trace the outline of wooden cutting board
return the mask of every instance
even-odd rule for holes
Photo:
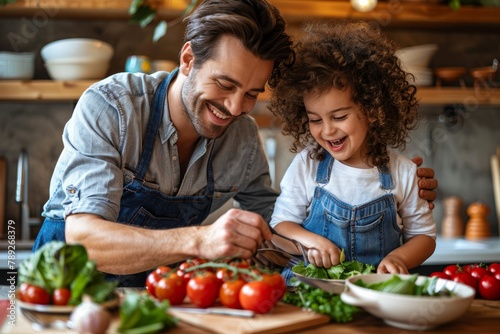
[[[253,318],[245,318],[221,315],[207,314],[194,314],[178,311],[169,311],[181,321],[214,333],[225,334],[271,334],[286,333],[327,323],[330,321],[328,316],[305,311],[297,307],[279,302],[271,313],[261,315],[257,315]]]

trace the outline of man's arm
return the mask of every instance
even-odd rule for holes
[[[257,214],[232,208],[211,225],[162,230],[145,229],[113,222],[107,221],[96,215],[90,214],[76,214],[66,217],[66,239],[68,243],[79,243],[85,246],[90,258],[96,261],[99,270],[113,274],[133,274],[154,268],[160,265],[178,262],[190,257],[201,257],[209,259],[232,256],[237,256],[243,258],[250,258],[260,246],[264,240],[270,240],[272,235],[265,221]]]

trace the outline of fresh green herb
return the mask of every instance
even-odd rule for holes
[[[378,291],[398,294],[420,296],[452,296],[453,292],[446,288],[437,288],[437,277],[426,278],[421,284],[417,284],[416,281],[418,277],[418,274],[412,274],[409,279],[404,279],[397,275],[393,275],[390,279],[381,282],[373,283],[366,283],[361,279],[354,282],[355,285]]]
[[[118,332],[124,334],[151,334],[160,332],[169,328],[175,327],[177,323],[177,319],[172,316],[168,313],[169,304],[167,300],[161,301],[161,302],[154,299],[145,293],[127,293],[123,302],[120,308],[120,323],[118,328]]]
[[[375,267],[370,264],[365,264],[356,260],[346,261],[344,263],[344,250],[342,250],[341,256],[341,260],[340,264],[331,267],[326,269],[317,267],[311,264],[305,267],[302,261],[298,264],[292,267],[293,272],[304,276],[313,278],[334,279],[346,279],[352,276],[360,274],[367,274],[371,273],[375,271]]]
[[[76,305],[80,303],[84,294],[91,296],[94,302],[101,303],[115,296],[113,293],[118,282],[112,281],[105,281],[103,273],[99,272],[96,268],[95,262],[89,260],[85,249],[82,245],[76,244],[68,244],[58,241],[53,241],[46,244],[34,253],[26,260],[21,263],[19,270],[19,283],[25,282],[39,286],[43,288],[50,294],[57,288],[70,288],[71,294],[70,305]]]
[[[292,281],[292,283],[295,287],[294,292],[287,292],[282,300],[285,303],[290,304],[307,309],[317,313],[328,315],[332,321],[339,323],[344,323],[351,322],[355,313],[359,311],[357,307],[346,304],[341,300],[339,295],[329,293],[319,288],[315,288],[302,282]]]

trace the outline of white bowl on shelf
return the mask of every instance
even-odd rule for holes
[[[0,52],[0,79],[10,79],[25,80],[32,79],[34,75],[35,61],[35,54],[31,52],[15,53],[17,52]]]
[[[415,78],[413,82],[410,83],[412,83],[416,86],[431,86],[433,83],[433,78],[434,78],[432,69],[427,68],[413,67],[409,67],[405,69],[409,73],[413,74]]]
[[[81,58],[62,58],[49,61],[46,62],[45,65],[50,77],[55,80],[82,80],[101,79],[106,76],[109,66],[109,61],[105,60]]]
[[[391,278],[393,274],[371,274],[354,276],[346,280],[346,288],[341,295],[341,300],[348,304],[361,307],[373,315],[381,319],[389,325],[407,330],[416,330],[421,331],[430,329],[457,319],[467,311],[475,296],[475,290],[466,285],[449,280],[438,279],[436,287],[439,291],[443,286],[452,291],[456,294],[450,297],[440,296],[416,296],[382,292],[359,286],[353,283],[359,280],[369,284],[386,281]],[[430,278],[425,276],[418,276],[416,284],[422,284],[424,280]],[[397,275],[404,279],[409,279],[411,275]]]
[[[80,58],[110,61],[114,53],[113,47],[107,43],[96,39],[82,38],[71,38],[54,41],[41,48],[41,56],[45,62],[52,61],[57,59]]]
[[[396,51],[395,55],[400,59],[401,63],[407,67],[413,67],[424,68],[428,67],[431,60],[433,56],[438,49],[438,44],[424,44],[408,47],[402,48]]]

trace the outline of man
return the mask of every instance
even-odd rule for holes
[[[64,148],[51,180],[50,197],[44,208],[45,221],[34,245],[34,249],[53,239],[83,244],[100,270],[114,276],[124,286],[144,286],[146,271],[161,265],[179,262],[190,257],[217,258],[228,256],[251,257],[263,241],[272,238],[267,223],[270,218],[277,194],[271,186],[267,161],[254,119],[246,115],[253,109],[259,93],[264,91],[266,83],[272,88],[280,77],[280,72],[293,60],[292,41],[285,31],[285,23],[276,8],[264,0],[206,0],[188,17],[184,44],[180,53],[180,67],[171,73],[160,72],[151,75],[120,73],[94,84],[82,96],[63,134]],[[210,212],[215,211],[231,198],[239,202],[241,209],[231,209],[211,225],[199,226]],[[426,178],[428,194],[425,198],[433,201],[437,182]],[[432,178],[433,170],[421,169]]]

